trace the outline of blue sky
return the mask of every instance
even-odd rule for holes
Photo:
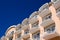
[[[44,3],[49,2],[51,1],[49,0],[0,0],[0,37],[4,35],[8,27],[10,27],[12,25],[16,25],[22,22],[24,18],[25,19],[26,17],[30,17],[28,16],[33,12],[38,10]]]

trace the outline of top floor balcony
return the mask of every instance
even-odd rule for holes
[[[50,4],[46,3],[39,8],[39,12],[41,12],[45,9],[49,7],[49,5]]]
[[[22,29],[22,24],[18,24],[16,28],[16,32],[14,33],[20,33]]]
[[[29,23],[33,24],[34,23],[40,20],[38,19],[40,18],[39,15],[35,15],[35,16],[30,19],[29,18]]]
[[[14,33],[14,31],[13,31],[9,33],[5,36],[8,37],[13,37]]]
[[[45,9],[40,12],[39,11],[39,16],[42,17],[42,18],[51,13],[49,9],[50,8],[45,8]]]
[[[37,12],[39,11],[36,11],[32,13],[29,18],[30,19],[36,15],[40,14]]]
[[[22,26],[22,30],[25,30],[29,28],[30,30],[30,28],[29,24],[24,25]]]
[[[29,24],[29,20],[30,19],[26,18],[22,21],[22,26],[27,25]]]

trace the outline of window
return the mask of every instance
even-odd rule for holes
[[[40,40],[40,33],[39,32],[35,34],[33,34],[33,40]]]

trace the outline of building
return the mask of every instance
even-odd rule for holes
[[[47,3],[46,3],[39,8],[39,11],[36,11],[31,14],[29,18],[24,19],[21,24],[10,26],[7,30],[4,37],[3,35],[1,38],[1,40],[60,40],[60,0],[51,0],[51,2]]]

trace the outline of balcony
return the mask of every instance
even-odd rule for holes
[[[26,18],[22,21],[22,26],[27,25],[29,24],[29,20],[30,19]]]
[[[14,33],[14,31],[12,31],[12,32],[6,35],[6,37],[12,37]]]
[[[36,22],[33,24],[32,23],[32,28],[37,27],[39,27],[38,23],[39,25],[39,21],[38,21]]]
[[[56,37],[49,39],[50,40],[60,40],[60,36],[56,36]]]
[[[17,36],[16,40],[21,40],[21,34],[17,34]]]
[[[30,33],[32,33],[32,34],[40,30],[40,28],[39,27],[35,27],[35,28],[30,29]]]
[[[44,21],[48,19],[51,19],[52,16],[51,13],[42,18],[42,21]]]
[[[18,30],[14,33],[18,33],[16,34],[21,33],[21,29]]]
[[[57,9],[57,15],[56,13],[57,17],[59,17],[60,19],[60,8]]]
[[[33,40],[40,40],[40,38],[33,38]]]
[[[40,28],[36,27],[37,28],[33,28],[30,30],[30,34],[31,32],[32,34],[40,30]]]
[[[49,7],[49,5],[50,4],[46,3],[39,8],[39,12],[43,11],[44,9]]]
[[[50,26],[46,27],[44,31],[48,33],[50,33],[54,31],[55,29],[55,24],[53,25],[52,23]]]
[[[21,40],[21,36],[20,38],[15,39],[17,40]]]
[[[56,9],[60,7],[60,0],[57,0],[54,2],[54,6]]]
[[[23,25],[22,29],[25,30],[28,28],[29,28],[29,24],[25,24],[27,25]]]
[[[55,22],[50,18],[51,19],[44,20],[41,24],[41,26],[45,27]]]
[[[36,33],[32,35],[32,39],[35,40],[40,40],[40,32],[38,33]]]
[[[13,40],[13,37],[9,37],[9,40]]]
[[[25,34],[21,37],[25,39],[30,37],[30,34],[28,33],[26,34]]]
[[[0,40],[7,40],[5,36],[2,36]]]
[[[22,40],[31,40],[29,36],[28,38]]]
[[[46,32],[43,34],[43,38],[47,40],[53,38],[57,36],[59,36],[57,32],[55,31],[57,30],[55,30],[50,32]]]
[[[55,24],[51,24],[51,25],[45,28],[44,27],[44,31],[43,38],[47,40],[55,37],[59,35],[58,34],[55,27]]]
[[[39,15],[36,15],[30,19],[29,22],[32,24],[38,21],[39,19]]]
[[[41,11],[42,12],[38,14],[42,17],[43,17],[49,14],[50,14],[50,10],[47,8],[45,8],[45,9]]]
[[[24,31],[24,35],[23,33],[22,38],[26,39],[26,38],[30,37],[29,30],[29,28],[25,29],[23,29]]]
[[[18,24],[16,28],[16,32],[14,33],[20,33],[22,29],[22,28],[21,24]]]
[[[57,14],[57,18],[58,16],[60,19],[60,12],[58,12]]]
[[[51,0],[51,2],[56,2],[58,0]]]
[[[37,31],[39,31],[40,27],[39,29],[39,22],[34,22],[36,23],[32,24],[32,26],[30,30],[31,33],[33,33]]]
[[[29,33],[29,28],[25,29],[27,30],[24,30],[24,35]]]

